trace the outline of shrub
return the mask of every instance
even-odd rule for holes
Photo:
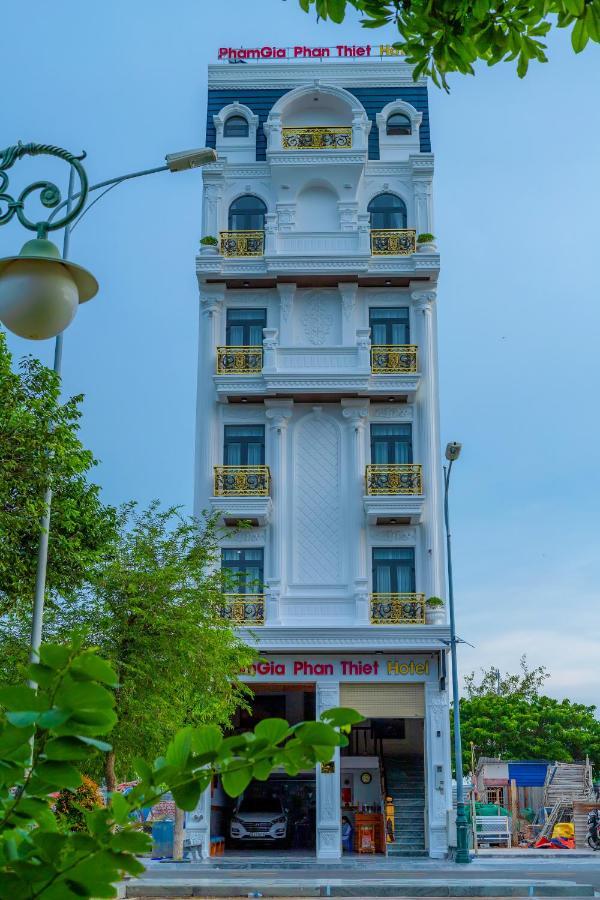
[[[82,832],[87,831],[84,810],[93,810],[104,805],[102,794],[96,782],[84,775],[80,786],[74,791],[64,789],[60,791],[55,807],[55,812],[61,825],[70,831]]]
[[[417,236],[417,243],[429,243],[435,240],[435,236],[430,233],[422,233]]]
[[[200,244],[206,246],[218,246],[218,241],[216,237],[209,235],[201,238],[200,240]]]
[[[440,597],[431,596],[426,601],[426,605],[431,608],[438,608],[444,606],[444,602]]]

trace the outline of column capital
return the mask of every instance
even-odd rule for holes
[[[348,422],[349,426],[353,428],[357,432],[366,426],[369,414],[369,400],[357,399],[344,399],[341,401],[342,409],[342,415]]]
[[[416,308],[426,312],[430,311],[433,303],[435,303],[437,296],[437,290],[424,291],[416,290],[411,293],[411,299],[416,303]]]
[[[266,418],[270,421],[270,428],[280,433],[286,429],[293,412],[293,400],[274,400],[264,400]]]
[[[200,289],[200,300],[202,312],[207,315],[211,316],[216,312],[220,311],[223,302],[225,297],[226,287],[226,283],[216,283],[208,285],[202,285]]]

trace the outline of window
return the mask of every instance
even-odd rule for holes
[[[233,593],[250,594],[261,593],[263,589],[263,549],[228,549],[222,548],[221,569],[230,573],[232,583],[225,586]]]
[[[412,426],[408,424],[399,424],[395,425],[371,425],[371,463],[384,465],[397,464],[411,464],[413,460],[412,447]]]
[[[224,125],[223,134],[224,137],[249,137],[249,125],[247,120],[245,117],[237,115],[231,115],[226,121]]]
[[[230,347],[253,346],[262,345],[263,339],[263,330],[266,326],[266,309],[247,309],[229,308],[226,314],[226,345]]]
[[[372,571],[373,587],[373,593],[415,593],[415,569],[414,548],[374,548],[372,552],[373,567]]]
[[[229,208],[228,227],[230,231],[239,231],[264,230],[264,221],[267,208],[263,201],[258,197],[251,195],[244,195],[235,200]]]
[[[371,341],[373,345],[381,346],[390,345],[396,346],[401,345],[406,345],[410,343],[409,312],[407,308],[370,308],[369,313],[369,322],[371,330]]]
[[[405,229],[407,226],[407,212],[405,202],[399,197],[389,193],[384,193],[378,195],[372,199],[368,206],[368,211],[370,214],[370,223],[371,229],[381,230],[386,229]]]
[[[224,429],[224,466],[253,466],[264,465],[265,459],[265,431],[264,426],[227,425]]]
[[[387,135],[409,135],[412,133],[411,120],[407,115],[400,113],[393,113],[388,118],[386,124],[386,131]]]

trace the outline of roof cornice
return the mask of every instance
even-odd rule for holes
[[[412,67],[398,58],[391,60],[345,61],[321,62],[314,60],[309,62],[259,63],[249,62],[244,65],[222,63],[208,65],[208,89],[291,89],[315,80],[345,87],[426,87],[427,82],[424,77],[415,82],[412,76]]]

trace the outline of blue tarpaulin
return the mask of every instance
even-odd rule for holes
[[[508,767],[508,773],[509,781],[515,780],[517,786],[524,787],[541,787],[544,785],[548,763],[543,761],[524,761],[520,762],[509,762]]]

